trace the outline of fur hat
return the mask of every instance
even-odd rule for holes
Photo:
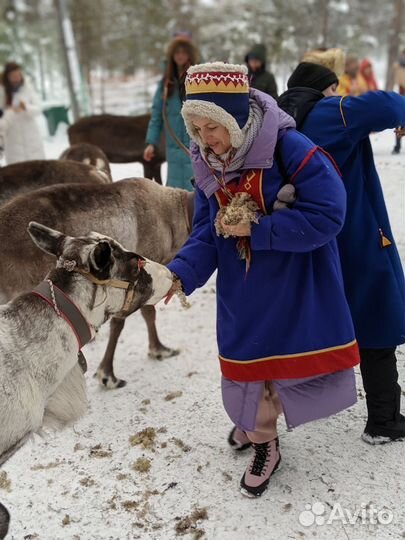
[[[173,57],[177,49],[181,48],[186,50],[189,56],[189,60],[191,65],[195,64],[199,60],[198,56],[198,51],[191,39],[182,35],[178,35],[170,41],[168,45],[166,51],[166,57],[169,62],[173,60]]]
[[[191,116],[195,115],[208,118],[224,126],[229,132],[231,145],[235,148],[241,147],[244,137],[242,130],[249,117],[249,85],[246,66],[216,62],[192,66],[188,69],[185,83],[186,99],[182,109],[182,115],[184,119],[187,131],[192,139],[202,146],[202,142],[191,121]]]
[[[330,48],[332,49],[320,50],[322,49],[309,51],[305,53],[301,61],[321,65],[326,67],[335,73],[339,77],[344,73],[345,65],[345,53],[341,49],[337,48]]]
[[[301,62],[293,72],[287,82],[288,89],[299,87],[311,88],[321,92],[334,83],[338,84],[338,79],[335,73],[329,69],[321,65],[307,62]]]

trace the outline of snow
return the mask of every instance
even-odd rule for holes
[[[169,540],[181,536],[176,527],[185,526],[185,538],[197,538],[205,532],[204,538],[226,540],[247,538],[256,540],[318,538],[326,540],[398,539],[405,536],[405,475],[404,442],[373,448],[360,440],[366,417],[365,400],[357,368],[359,404],[335,417],[309,424],[288,432],[282,419],[279,424],[282,464],[262,498],[257,500],[246,499],[239,493],[238,484],[250,453],[236,454],[225,442],[231,425],[221,405],[219,366],[216,357],[215,326],[215,282],[212,278],[207,285],[191,296],[192,308],[186,312],[175,299],[169,306],[157,305],[158,330],[164,344],[182,349],[179,356],[159,361],[148,359],[146,328],[139,314],[132,315],[127,322],[116,355],[116,374],[129,382],[125,388],[106,392],[92,376],[106,347],[108,325],[101,329],[96,343],[87,346],[85,352],[90,367],[87,376],[90,407],[87,416],[70,429],[27,444],[3,468],[11,482],[9,490],[0,487],[0,499],[10,510],[12,517],[10,538],[50,540],[104,540],[144,539]],[[377,165],[380,172],[394,230],[403,262],[405,257],[405,155],[391,156],[394,139],[391,131],[372,136]],[[156,438],[149,449],[130,445],[130,437],[148,427],[156,429]],[[372,524],[367,512],[370,507],[378,511],[385,509],[393,514],[390,524]],[[46,143],[48,157],[57,157],[66,144],[61,130],[55,139]],[[115,179],[142,173],[139,164],[113,166]],[[195,521],[179,522],[197,509],[206,510],[193,528],[186,528]],[[141,472],[131,467],[140,457],[150,460],[149,472]],[[404,347],[398,354],[401,385],[405,388],[404,352]],[[378,514],[381,520],[390,520],[390,514]]]

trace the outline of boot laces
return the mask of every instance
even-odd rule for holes
[[[270,454],[271,448],[270,443],[266,442],[267,443],[253,444],[255,452],[254,458],[250,470],[251,474],[261,476],[267,464],[270,459]]]

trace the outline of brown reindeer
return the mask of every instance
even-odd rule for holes
[[[165,158],[165,146],[161,143],[155,157],[148,163],[143,158],[146,133],[150,118],[149,114],[135,117],[101,114],[82,118],[68,128],[68,133],[70,144],[85,143],[92,143],[102,149],[111,163],[141,162],[144,169],[144,177],[152,179],[162,185],[160,167]]]
[[[28,289],[41,280],[53,264],[52,259],[33,245],[26,232],[29,221],[40,221],[45,225],[73,236],[84,234],[91,229],[114,238],[129,249],[161,264],[169,262],[185,241],[190,231],[194,199],[193,193],[163,186],[146,179],[127,179],[111,184],[90,185],[80,184],[61,185],[41,189],[14,199],[0,209],[0,242],[2,249],[0,260],[0,301],[5,301]],[[124,325],[124,316],[115,316],[111,321],[111,333],[105,355],[96,373],[106,387],[113,388],[123,386],[126,382],[115,378],[113,367],[113,357],[118,338]],[[156,331],[155,320],[156,313],[154,306],[144,306],[141,310],[147,324],[149,340],[149,356],[156,358],[171,356],[179,352],[165,347],[160,341]]]
[[[16,163],[0,168],[0,207],[16,196],[33,191],[40,188],[57,184],[76,183],[83,183],[96,184],[112,182],[111,174],[107,158],[101,150],[92,145],[79,145],[70,148],[62,154],[61,160],[35,160]]]
[[[99,171],[105,174],[106,179],[112,182],[112,175],[111,170],[107,156],[98,146],[88,143],[80,143],[69,146],[59,157],[60,160],[65,160],[79,162],[92,166]]]

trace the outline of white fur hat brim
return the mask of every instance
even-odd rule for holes
[[[210,119],[220,124],[226,128],[230,136],[230,141],[233,148],[239,148],[242,144],[244,139],[244,135],[235,118],[221,107],[211,102],[193,99],[188,99],[183,105],[181,112],[185,123],[186,129],[190,137],[200,146],[206,146],[196,130],[192,122],[192,116],[197,116]]]

